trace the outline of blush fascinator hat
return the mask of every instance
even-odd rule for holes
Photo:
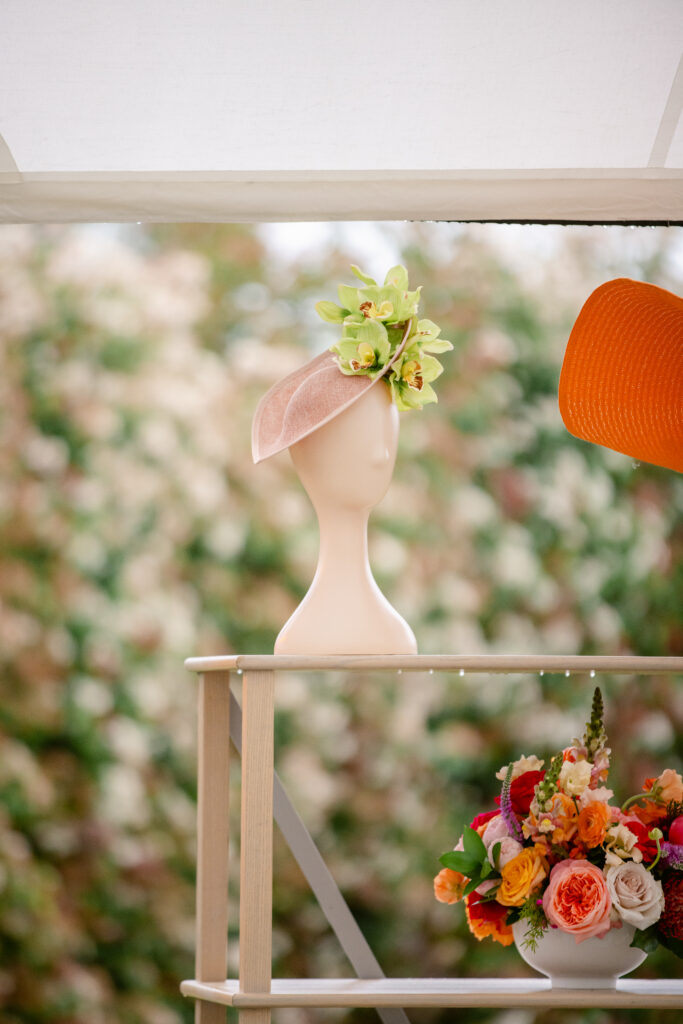
[[[372,377],[365,375],[345,375],[340,371],[337,360],[330,351],[322,353],[299,370],[295,371],[274,385],[262,398],[257,406],[252,425],[252,453],[254,462],[258,463],[290,447],[342,413],[385,377],[402,352],[407,340],[407,336],[383,370]]]
[[[610,448],[638,460],[683,472],[683,299],[657,286],[627,279],[617,279],[603,284],[592,293],[582,308],[570,335],[560,376],[559,391],[560,412],[567,429],[578,438]]]
[[[364,287],[339,285],[340,306],[328,301],[318,302],[316,309],[322,320],[341,326],[341,339],[328,350],[272,386],[259,402],[252,423],[252,453],[254,462],[258,463],[294,445],[342,413],[381,381],[388,385],[392,399],[399,410],[417,409],[437,400],[431,384],[444,369],[434,355],[452,349],[452,343],[439,337],[440,329],[432,321],[418,318],[420,289],[409,291],[407,269],[399,265],[389,269],[382,287],[354,265],[351,269]]]

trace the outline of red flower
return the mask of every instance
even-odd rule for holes
[[[505,946],[510,945],[514,941],[512,928],[505,923],[509,910],[495,901],[483,901],[482,896],[476,892],[472,892],[465,898],[467,922],[472,933],[478,940],[489,937]]]
[[[517,815],[521,817],[526,817],[529,812],[531,802],[533,798],[536,785],[544,778],[545,771],[533,770],[525,772],[512,781],[510,789],[510,793],[513,811]],[[500,806],[500,797],[496,797],[496,803]]]
[[[628,820],[626,824],[629,830],[637,836],[637,840],[636,847],[642,852],[644,862],[648,863],[655,859],[657,852],[657,847],[655,842],[648,837],[649,828],[640,821],[632,820]]]
[[[658,929],[667,936],[683,942],[683,872],[675,871],[664,876],[662,883],[665,900],[664,911],[658,922]]]
[[[470,828],[476,830],[483,824],[489,821],[490,819],[499,815],[500,811],[497,809],[491,811],[479,813],[470,824]]]

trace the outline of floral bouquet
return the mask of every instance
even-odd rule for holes
[[[371,376],[386,375],[393,400],[400,411],[419,408],[438,400],[432,384],[443,371],[443,367],[434,355],[453,350],[452,342],[439,337],[441,329],[431,320],[418,318],[421,287],[410,291],[406,267],[398,265],[388,270],[383,286],[379,284],[353,264],[351,270],[365,287],[339,285],[338,294],[341,306],[327,300],[316,303],[317,314],[326,322],[342,325],[342,337],[331,349],[343,374]]]
[[[497,808],[477,815],[453,849],[439,859],[444,866],[434,880],[436,899],[449,904],[464,900],[469,929],[479,939],[489,936],[506,947],[513,942],[513,923],[527,921],[525,945],[534,949],[548,927],[572,934],[578,943],[627,924],[636,928],[631,945],[651,953],[659,943],[683,957],[683,778],[671,769],[645,781],[642,791],[619,806],[613,802],[613,791],[606,786],[610,753],[603,724],[603,705],[600,690],[595,690],[591,716],[583,737],[553,757],[548,768],[535,756],[521,758],[498,771],[502,786]]]

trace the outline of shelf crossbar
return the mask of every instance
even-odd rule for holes
[[[683,674],[683,657],[665,656],[514,655],[335,655],[331,656],[267,655],[250,655],[237,654],[190,658],[185,661],[186,668],[193,672],[330,671],[426,672],[431,671],[500,674],[538,673],[557,674],[571,673],[580,674],[602,673],[617,674]]]
[[[463,979],[386,978],[374,980],[340,979],[273,980],[269,994],[240,991],[237,982],[203,983],[193,980],[184,981],[180,987],[184,995],[242,1009],[261,1007],[368,1008],[394,1007],[413,1008],[432,1007],[607,1008],[637,1009],[655,1006],[659,1010],[683,1008],[683,981],[619,980],[614,989],[572,989],[552,988],[549,980],[497,978]]]

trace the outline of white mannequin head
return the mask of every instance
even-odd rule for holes
[[[398,446],[399,415],[385,382],[379,381],[348,408],[289,448],[295,468],[315,508],[320,528],[320,549],[316,573],[308,593],[278,635],[275,646],[275,654],[413,654],[418,649],[411,629],[384,597],[373,578],[368,559],[367,525],[370,511],[386,495],[391,479]]]
[[[390,484],[397,452],[399,425],[399,414],[385,383],[381,380],[345,411],[290,448],[291,457],[298,474],[318,514],[332,508],[356,509],[369,512],[385,495]]]

